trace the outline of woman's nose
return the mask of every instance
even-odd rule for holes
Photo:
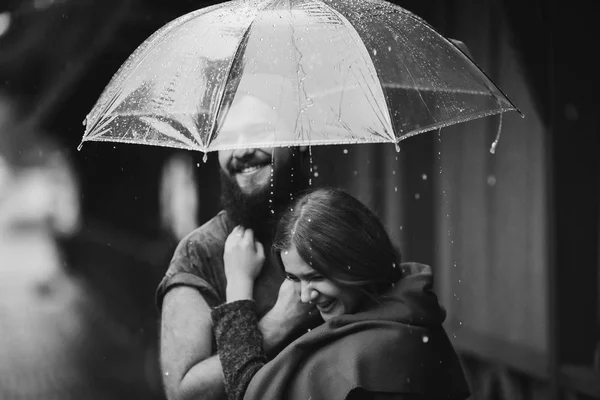
[[[310,295],[311,289],[309,283],[305,282],[301,282],[300,293],[301,301],[304,303],[308,303],[312,300]]]
[[[308,283],[301,282],[300,294],[301,300],[304,303],[309,303],[317,298],[319,294],[316,290],[312,288],[310,284]]]

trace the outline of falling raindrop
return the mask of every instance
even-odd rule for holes
[[[400,153],[398,152],[400,152],[400,148],[399,143],[395,143],[395,148],[396,152]]]
[[[198,163],[196,164],[198,168],[200,167],[200,163]]]
[[[429,337],[425,335],[422,337],[423,344],[424,343],[428,343],[429,339]]]
[[[313,166],[312,147],[309,143],[308,149],[309,151],[309,163],[310,167],[309,182],[309,187],[313,186],[312,185],[312,180]]]
[[[422,174],[422,178],[423,180],[427,180],[428,177],[427,174],[423,173],[425,174]]]
[[[420,198],[420,194],[419,193],[415,193],[414,197],[415,197],[416,200],[419,200]]]
[[[356,177],[358,175],[358,171],[356,170],[354,170],[353,173]]]
[[[394,187],[394,191],[397,192],[398,191],[398,187]]]
[[[169,376],[169,372],[167,371],[163,374],[165,374],[165,376]]]
[[[496,182],[496,180],[495,176],[491,175],[487,177],[487,184],[492,187],[495,186]]]
[[[392,175],[396,175],[396,171],[394,169],[392,172]]]
[[[498,144],[500,137],[502,125],[503,113],[500,113],[500,115],[498,129],[495,140],[494,141],[491,146],[490,151],[491,154],[495,154],[496,148]]]
[[[269,207],[271,214],[274,214],[274,209],[273,211],[272,205],[273,201],[272,201],[274,193],[274,176],[275,152],[273,152],[271,156],[270,180],[270,188]]]
[[[346,154],[348,154],[348,149],[343,149],[343,153]]]

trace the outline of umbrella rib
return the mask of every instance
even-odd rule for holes
[[[375,97],[375,94],[373,93],[373,89],[367,85],[366,88],[370,93],[373,97],[367,97],[367,101],[369,102],[372,107],[373,110],[380,111],[382,111],[376,108],[375,108],[373,103],[372,102]],[[384,116],[382,112],[376,112],[375,114],[382,125],[382,126],[386,127],[385,126]],[[373,130],[371,133],[377,136],[379,136],[386,139],[390,139],[391,138],[385,138],[384,136],[377,132]],[[361,86],[363,85],[364,80],[362,81],[358,81]],[[364,78],[364,72],[360,72],[362,73]],[[395,139],[392,137],[391,139],[393,140]],[[392,134],[393,135],[393,131]]]
[[[381,81],[379,77],[373,61],[368,51],[365,52],[368,56],[368,61],[370,61],[370,65],[373,66],[373,70],[376,77],[375,82],[379,84],[385,102],[387,107],[390,126],[394,129],[391,123],[391,117],[389,114],[389,106]],[[334,14],[342,21],[346,21],[349,26],[353,29],[356,36],[360,39],[360,35],[359,35],[354,26],[343,14],[339,12],[334,8],[322,0],[316,0],[322,4]],[[351,34],[351,36],[355,41],[355,45],[359,48],[364,47],[362,40],[356,40]],[[360,52],[362,57],[365,62],[368,62],[365,58],[364,52]],[[383,112],[382,114],[378,116],[378,117],[382,123]],[[371,88],[369,87],[371,94],[373,94],[373,98],[375,97]],[[384,126],[387,124],[383,123],[382,125]],[[393,137],[393,130],[392,135]]]
[[[215,112],[211,122],[211,126],[210,133],[204,146],[208,148],[213,138],[217,124],[217,120],[221,109],[225,100],[225,93],[229,82],[231,81],[233,69],[235,62],[244,50],[243,51],[244,46],[242,45],[248,41],[250,31],[254,21],[250,22],[243,35],[242,38],[237,45],[235,53],[231,60],[231,62],[228,67],[227,74],[224,83],[219,91],[219,100],[217,110],[217,112]]]
[[[420,90],[417,89],[416,91],[418,95],[421,102],[429,114],[430,117],[437,123],[434,115],[424,99],[422,95]],[[413,84],[413,87],[417,87],[417,83],[412,73],[403,60],[400,60],[400,62],[404,68]],[[398,40],[400,38],[406,47],[410,47],[410,43],[400,36],[398,36]],[[447,108],[442,98],[441,100],[444,104],[444,108],[448,109]],[[412,14],[408,13],[406,14],[409,16]]]

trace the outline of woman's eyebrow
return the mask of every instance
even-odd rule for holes
[[[310,279],[319,276],[321,276],[321,274],[315,271],[306,273],[301,273],[294,275],[298,278],[305,279]]]

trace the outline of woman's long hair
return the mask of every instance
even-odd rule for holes
[[[290,249],[293,245],[302,259],[316,271],[341,286],[359,288],[371,298],[376,298],[391,287],[401,276],[400,255],[393,246],[385,229],[380,220],[362,203],[355,198],[341,190],[329,188],[319,188],[304,193],[282,217],[277,228],[272,248],[275,262],[282,266],[281,252]]]

